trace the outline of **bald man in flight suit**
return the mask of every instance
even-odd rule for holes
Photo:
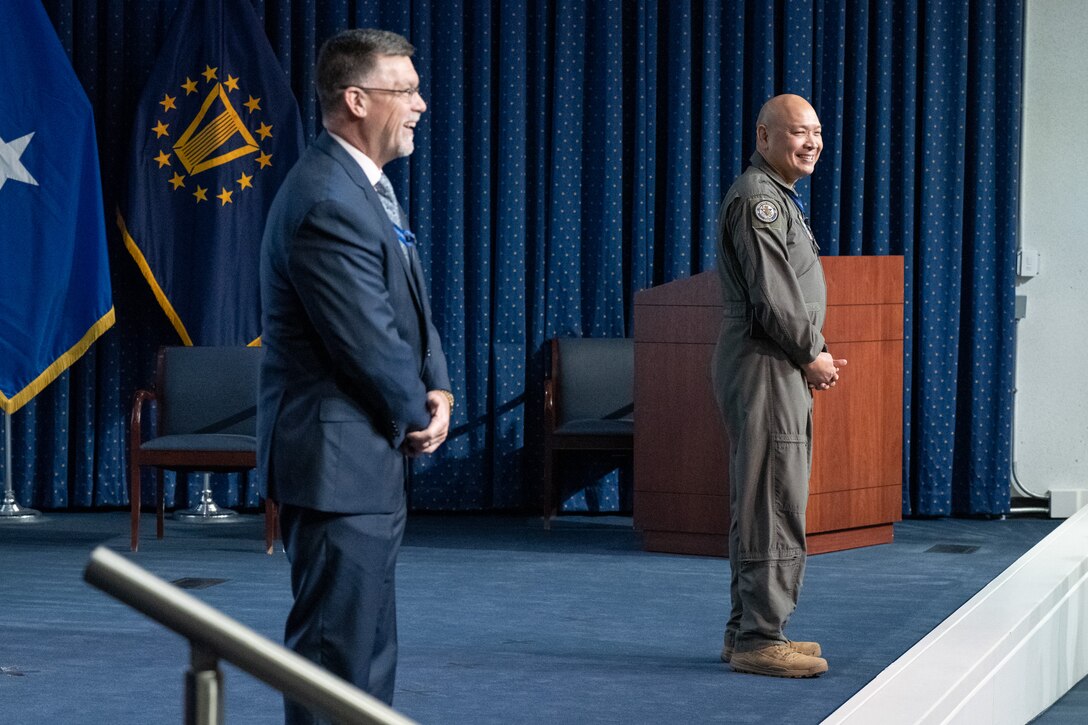
[[[812,173],[823,146],[820,122],[810,103],[797,95],[779,95],[765,103],[757,118],[757,149],[748,168],[729,189],[720,208],[718,224],[718,265],[725,313],[712,365],[713,384],[730,442],[730,511],[731,615],[726,627],[722,657],[735,671],[782,677],[815,677],[828,670],[819,643],[789,641],[783,631],[796,605],[806,561],[805,521],[812,448],[812,391],[834,387],[845,360],[831,358],[821,333],[825,315],[826,289],[816,242],[794,185]]]

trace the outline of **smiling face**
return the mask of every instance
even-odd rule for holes
[[[769,100],[761,110],[757,125],[757,149],[771,167],[790,185],[812,174],[823,147],[820,122],[812,106],[800,96],[782,95]]]
[[[383,92],[379,90],[364,91],[356,88],[349,88],[345,92],[357,94],[365,112],[359,120],[358,130],[361,150],[380,167],[397,158],[408,156],[413,152],[415,128],[422,114],[428,108],[419,93],[410,94]],[[373,69],[360,85],[370,88],[397,91],[419,88],[419,78],[409,56],[386,56],[378,57]]]

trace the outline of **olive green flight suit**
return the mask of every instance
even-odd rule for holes
[[[805,520],[812,449],[812,396],[801,366],[814,360],[826,347],[821,331],[825,319],[826,287],[814,237],[786,185],[757,152],[751,157],[751,166],[735,181],[722,202],[718,222],[718,266],[724,306],[722,323],[712,365],[713,384],[730,442],[730,506],[731,616],[726,628],[727,643],[731,638],[737,651],[747,651],[785,640],[783,630],[796,605],[805,567]]]

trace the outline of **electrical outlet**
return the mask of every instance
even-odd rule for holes
[[[1037,250],[1028,248],[1020,248],[1017,253],[1017,272],[1018,276],[1028,278],[1039,275],[1040,255]]]

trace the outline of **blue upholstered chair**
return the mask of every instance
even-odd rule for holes
[[[553,479],[557,451],[591,451],[629,454],[633,449],[634,417],[634,341],[629,338],[555,338],[550,341],[550,375],[545,381],[544,412],[544,490],[543,495],[544,521],[546,529],[559,507],[557,488]]]
[[[256,466],[256,407],[261,347],[231,347],[164,347],[159,350],[155,389],[136,391],[132,410],[129,446],[131,525],[131,550],[137,551],[141,502],[140,470],[143,465],[156,467],[156,490],[157,538],[164,537],[164,469],[179,472],[240,472],[244,476]],[[276,531],[276,511],[273,503],[265,501],[266,549],[270,554]],[[144,440],[142,418],[145,405],[153,401],[157,408],[157,426],[153,436]]]

